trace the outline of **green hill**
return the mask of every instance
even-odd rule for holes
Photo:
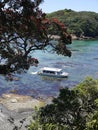
[[[49,19],[52,18],[56,18],[62,22],[67,27],[69,32],[72,34],[76,35],[78,37],[84,38],[82,37],[89,38],[94,38],[98,37],[98,13],[92,12],[83,11],[79,12],[74,11],[70,9],[69,10],[67,9],[63,10],[61,10],[47,14],[47,16]]]

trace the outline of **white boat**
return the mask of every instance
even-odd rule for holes
[[[67,78],[68,77],[68,73],[67,72],[63,72],[62,69],[56,68],[42,67],[44,68],[41,68],[38,72],[39,75],[52,77],[63,78]]]

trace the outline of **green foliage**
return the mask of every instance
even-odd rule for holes
[[[87,121],[86,126],[85,130],[98,130],[98,111],[94,111],[96,112],[90,117],[88,123]]]
[[[84,81],[75,87],[75,90],[77,90],[81,93],[79,93],[81,98],[83,102],[83,106],[85,111],[88,113],[87,117],[86,126],[85,130],[98,130],[98,79],[95,80],[90,77],[87,77]]]
[[[37,130],[41,127],[39,121],[39,112],[37,107],[36,106],[33,114],[33,119],[32,123],[28,126],[28,130]]]
[[[75,90],[79,91],[79,95],[81,98],[83,103],[83,107],[88,111],[86,112],[93,112],[96,108],[96,103],[95,102],[98,97],[98,80],[95,80],[90,77],[87,77],[84,81],[75,87]]]
[[[98,98],[98,80],[95,80],[90,77],[87,77],[86,79],[75,87],[74,90],[78,90],[80,93],[81,94],[83,95],[81,96],[89,97],[89,96],[95,99]],[[89,95],[88,96],[88,94],[89,94]]]
[[[40,130],[79,130],[97,130],[98,128],[98,80],[95,80],[90,77],[87,77],[84,81],[79,84],[74,88],[72,89],[65,88],[60,90],[59,96],[58,97],[53,99],[53,103],[51,104],[49,104],[44,107],[40,109],[37,119],[34,123],[32,123],[29,130],[36,130],[33,128],[40,128]]]
[[[48,18],[50,18],[54,17],[58,19],[63,23],[64,23],[64,25],[68,27],[69,32],[76,35],[76,36],[81,37],[82,35],[88,37],[94,37],[98,36],[98,13],[92,12],[88,12],[84,11],[80,12],[76,12],[72,10],[70,10],[64,9],[66,10],[61,10],[48,14],[47,15]]]
[[[78,94],[77,92],[73,90],[69,90],[68,88],[64,88],[66,89],[61,89],[58,98],[54,98],[53,103],[54,104],[48,105],[44,108],[41,109],[41,123],[52,123],[62,125],[62,126],[66,126],[67,129],[70,130],[75,127],[76,128],[80,130],[83,130],[85,123],[85,115],[83,115],[81,108],[81,101],[79,97],[78,98]]]
[[[40,111],[37,110],[39,109],[35,108],[35,110],[33,114],[33,120],[29,126],[28,125],[28,130],[68,130],[66,126],[64,126],[52,123],[40,123]]]

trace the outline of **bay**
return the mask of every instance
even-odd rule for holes
[[[46,97],[54,96],[58,95],[60,87],[61,88],[69,87],[73,87],[80,82],[81,82],[88,76],[89,76],[95,79],[98,78],[98,40],[94,40],[82,41],[74,40],[72,44],[68,46],[72,51],[72,55],[70,58],[59,55],[52,53],[54,54],[47,52],[37,51],[32,54],[33,57],[38,59],[39,60],[39,64],[38,67],[33,67],[35,66],[30,67],[30,68],[27,73],[21,74],[16,76],[20,79],[17,81],[6,81],[3,76],[0,76],[0,95],[4,93],[9,93],[14,90],[15,90],[17,94],[29,95],[33,97],[48,98]],[[61,68],[65,71],[69,73],[69,77],[65,79],[61,79],[42,77],[38,75],[34,75],[30,73],[32,72],[35,72],[39,70],[41,67],[45,67],[43,66],[50,67],[56,67]]]

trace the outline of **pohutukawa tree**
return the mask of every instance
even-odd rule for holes
[[[66,45],[71,43],[71,37],[67,32],[67,28],[61,23],[56,19],[47,20],[45,12],[44,14],[40,8],[39,10],[39,5],[44,1],[42,0],[1,0],[0,3],[0,73],[2,74],[6,74],[17,71],[21,69],[23,70],[26,69],[28,70],[31,65],[38,64],[38,60],[34,58],[33,59],[31,53],[35,50],[42,50],[46,49],[47,46],[51,46],[51,50],[57,53],[57,54],[61,54],[65,56],[71,56],[71,52],[67,49]],[[54,39],[58,41],[57,44],[50,42],[54,38],[53,35],[58,35],[59,37],[58,39]]]

